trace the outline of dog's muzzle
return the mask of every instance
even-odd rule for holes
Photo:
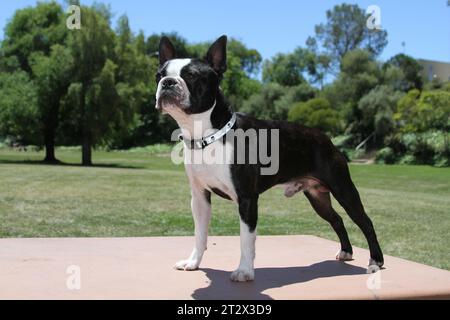
[[[165,77],[165,78],[161,80],[161,89],[164,90],[170,90],[174,88],[178,85],[178,81],[174,78],[170,77]]]
[[[156,104],[156,109],[160,110],[164,108],[165,105],[177,106],[183,108],[188,107],[187,103],[189,100],[188,96],[187,87],[184,82],[180,77],[163,77],[158,84],[156,96],[157,103]]]

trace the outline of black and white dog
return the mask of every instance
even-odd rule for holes
[[[209,164],[184,161],[191,189],[191,207],[195,225],[195,246],[189,258],[176,263],[174,268],[182,270],[194,270],[198,268],[207,245],[208,227],[211,215],[211,192],[238,204],[240,219],[241,257],[239,266],[231,275],[231,280],[238,281],[254,280],[254,269],[255,247],[259,195],[273,186],[278,185],[285,186],[285,196],[291,196],[302,190],[315,211],[324,219],[329,222],[339,237],[341,247],[336,256],[338,260],[352,260],[352,248],[342,219],[331,206],[330,192],[364,233],[370,248],[369,270],[383,266],[383,256],[371,221],[365,212],[357,190],[352,182],[346,160],[333,144],[328,137],[317,130],[283,121],[265,121],[234,112],[224,97],[219,85],[226,68],[226,36],[222,36],[211,45],[204,59],[177,59],[174,47],[166,36],[161,39],[159,49],[159,60],[160,64],[156,79],[158,84],[156,96],[156,108],[174,118],[181,129],[185,157],[217,152],[225,155],[226,160],[236,160],[237,152],[234,138],[230,135],[231,129],[278,131],[277,149],[279,166],[276,173],[268,175],[261,174],[261,169],[265,166],[259,161],[255,163],[238,163],[231,161]],[[254,144],[245,139],[245,151],[247,155]],[[195,128],[197,123],[201,123],[201,131]]]

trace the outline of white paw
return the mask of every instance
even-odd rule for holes
[[[244,269],[238,268],[238,269],[232,272],[230,278],[233,281],[239,282],[252,281],[254,280],[254,270],[252,269]]]
[[[377,272],[380,270],[383,263],[379,262],[376,261],[371,258],[369,260],[367,272],[369,274]]]
[[[341,250],[339,250],[336,254],[336,260],[345,261],[353,260],[352,259],[352,254],[348,252]]]
[[[199,265],[199,262],[195,260],[187,259],[185,260],[181,260],[177,262],[174,266],[175,269],[179,270],[190,271],[198,269]]]

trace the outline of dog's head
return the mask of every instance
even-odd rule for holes
[[[211,45],[204,59],[177,59],[174,47],[167,37],[162,37],[160,41],[159,50],[159,68],[156,77],[157,84],[156,101],[156,108],[164,113],[172,114],[181,112],[188,115],[205,112],[213,106],[217,95],[219,91],[219,84],[224,72],[226,71],[226,46],[227,40],[226,36],[222,36]]]

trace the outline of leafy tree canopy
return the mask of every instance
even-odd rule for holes
[[[310,127],[314,127],[326,132],[335,133],[339,130],[340,123],[339,122],[339,115],[337,111],[332,108],[328,100],[321,98],[316,98],[307,101],[294,104],[289,112],[288,119],[291,121]]]
[[[387,32],[384,30],[371,30],[367,28],[366,23],[368,17],[363,9],[355,4],[344,4],[337,5],[332,9],[326,11],[326,22],[315,26],[315,43],[319,45],[332,59],[334,63],[338,65],[341,59],[349,52],[358,49],[362,49],[367,51],[374,56],[378,56],[383,50],[387,44]]]
[[[3,55],[7,57],[16,57],[19,65],[22,70],[31,73],[31,67],[29,59],[32,53],[40,52],[44,55],[49,55],[53,44],[62,44],[67,36],[67,29],[65,23],[65,15],[60,5],[55,2],[40,2],[34,7],[29,7],[17,10],[5,29],[4,39],[2,45]]]
[[[395,119],[402,132],[423,132],[430,129],[441,130],[448,133],[450,130],[450,91],[441,90],[427,91],[421,93],[418,89],[413,89],[406,94],[398,103],[395,115]]]
[[[22,142],[34,144],[39,143],[39,135],[36,129],[38,126],[37,120],[39,115],[37,107],[37,95],[35,87],[33,83],[26,72],[20,71],[13,73],[0,73],[0,136],[4,137],[9,135],[20,138]]]
[[[398,90],[406,92],[415,88],[421,90],[423,86],[423,82],[421,74],[422,66],[413,58],[407,55],[403,54],[397,54],[388,60],[383,66],[383,68],[387,74],[385,82],[389,82]]]

